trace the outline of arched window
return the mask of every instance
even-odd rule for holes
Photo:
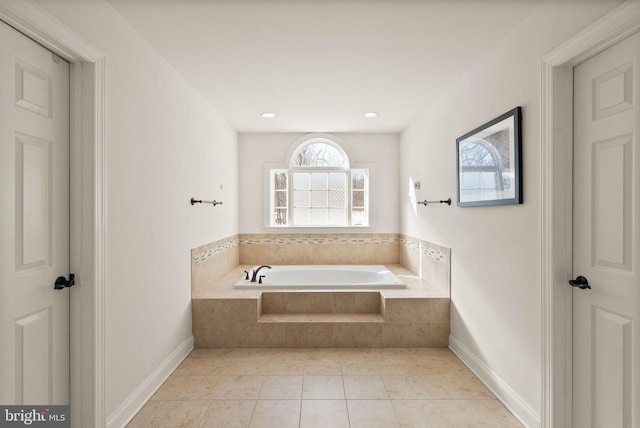
[[[324,167],[349,168],[349,160],[343,149],[335,143],[324,138],[316,138],[302,144],[296,149],[290,161],[291,168],[304,167]]]
[[[504,190],[505,186],[509,188],[509,176],[504,172],[509,170],[509,161],[503,162],[501,155],[494,144],[481,138],[469,139],[460,151],[460,163],[464,168],[464,173],[460,176],[464,184],[464,189],[465,196],[480,200],[491,198],[495,198],[496,192],[500,192]]]
[[[368,226],[369,216],[369,170],[361,168],[352,168],[349,158],[342,146],[336,141],[325,136],[306,138],[294,148],[289,159],[289,169],[270,169],[270,226],[307,227],[325,227]]]

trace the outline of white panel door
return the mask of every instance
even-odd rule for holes
[[[55,278],[69,275],[69,64],[0,21],[0,404],[69,404],[69,289],[54,290]]]
[[[640,134],[640,68],[640,34],[636,34],[574,68],[574,213],[573,270],[575,275],[585,277],[573,291],[573,409],[574,427],[640,428],[640,278],[640,145],[638,141]]]

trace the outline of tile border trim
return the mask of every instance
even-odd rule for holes
[[[211,257],[238,247],[239,243],[238,235],[232,237],[220,240],[195,248],[191,250],[192,258],[191,256],[193,264],[198,264],[206,260]]]
[[[214,256],[233,249],[242,245],[324,245],[347,244],[370,245],[400,245],[409,251],[419,251],[424,255],[443,263],[447,263],[447,254],[433,247],[426,241],[404,235],[390,234],[382,234],[342,235],[338,234],[306,235],[256,235],[250,234],[244,235],[240,234],[192,249],[192,262],[197,265]]]

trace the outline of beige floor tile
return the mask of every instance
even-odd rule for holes
[[[301,416],[300,423],[300,428],[349,428],[349,421],[346,404],[346,400],[302,400]]]
[[[394,359],[388,359],[380,364],[378,372],[383,375],[409,375],[416,374],[419,369],[417,362],[403,360],[397,361]]]
[[[389,398],[383,381],[381,375],[344,375],[343,378],[345,395],[347,399],[387,399]]]
[[[219,380],[218,376],[170,376],[154,395],[151,400],[210,400],[216,398],[215,392],[218,386]]]
[[[311,350],[307,352],[304,362],[304,375],[341,375],[342,373],[340,358],[340,351],[336,350]]]
[[[249,400],[217,400],[211,401],[199,428],[245,428],[249,427],[252,415],[257,401]]]
[[[256,400],[263,380],[263,376],[243,375],[240,376],[217,376],[217,381],[213,389],[214,398],[224,400],[245,399]]]
[[[201,376],[208,376],[218,374],[216,371],[217,365],[214,357],[208,358],[194,358],[190,356],[185,359],[175,371],[172,375]]]
[[[390,399],[402,400],[415,399],[432,399],[433,397],[430,387],[426,379],[422,376],[402,375],[381,375],[387,392]]]
[[[264,376],[258,398],[261,399],[275,400],[288,399],[301,399],[302,393],[303,376],[295,376],[280,375],[276,376]]]
[[[216,369],[216,374],[233,375],[259,375],[264,374],[264,370],[262,366],[256,363],[252,354],[235,359],[225,359],[224,361],[220,361]]]
[[[379,374],[379,370],[381,365],[382,359],[376,352],[373,352],[369,349],[365,349],[361,350],[345,350],[339,357],[342,369],[342,374]]]
[[[270,370],[280,370],[284,367],[288,368],[298,366],[303,369],[306,352],[296,349],[289,349],[283,348],[279,349],[275,348],[266,348],[264,349],[255,349],[256,352],[251,355],[251,360],[255,365],[260,366],[263,370],[264,374],[289,374],[287,373],[270,373]],[[301,372],[295,374],[303,374]]]
[[[341,364],[319,363],[316,364],[305,364],[304,371],[304,375],[341,375],[342,373]]]
[[[341,348],[340,358],[345,361],[354,361],[360,359],[368,360],[373,361],[377,361],[381,359],[381,350],[384,348]]]
[[[259,400],[256,404],[250,426],[250,428],[299,428],[301,400]]]
[[[345,399],[342,376],[336,375],[317,375],[306,376],[305,374],[303,382],[303,399]]]
[[[421,364],[426,364],[430,356],[429,354],[419,353],[415,352],[415,349],[395,349],[382,349],[382,359],[380,363],[379,373],[389,375],[408,375],[417,374]]]
[[[495,428],[502,427],[521,427],[517,420],[511,415],[507,411],[497,400],[442,400],[436,401],[442,413],[447,421],[449,426],[454,427],[466,427],[470,426],[477,427]]]
[[[197,348],[192,350],[188,357],[189,358],[205,358],[209,359],[219,357],[230,353],[232,351],[228,349],[221,349],[201,348]]]
[[[351,428],[397,428],[400,426],[396,417],[392,404],[389,400],[347,400],[347,404]]]
[[[494,398],[493,394],[475,377],[470,375],[450,375],[427,375],[422,377],[422,380],[427,383],[432,395],[431,399],[451,399],[455,400],[474,399],[490,399]]]
[[[238,354],[236,350],[219,350],[227,352],[210,353],[196,352],[202,349],[196,349],[187,357],[175,372],[176,375],[189,375],[198,376],[221,375],[257,375],[262,374],[264,370],[261,365],[257,364],[255,360],[255,355],[251,354]]]
[[[392,404],[395,410],[399,423],[402,428],[450,428],[450,423],[445,417],[437,402],[433,400],[393,400]]]
[[[264,375],[304,375],[304,361],[295,361],[288,359],[285,360],[269,360],[262,363],[261,364],[262,371]]]
[[[373,428],[378,427],[482,427],[513,428],[522,426],[476,377],[447,348],[407,348],[403,349],[195,349],[130,423],[130,427],[246,427],[250,426],[275,427],[339,427],[344,426]]]
[[[433,355],[421,360],[415,364],[413,374],[428,375],[442,374],[443,373],[468,376],[473,373],[459,360],[455,357],[446,357]]]
[[[357,363],[346,363],[342,364],[342,375],[372,375],[380,373],[378,364],[373,362],[361,363]]]
[[[153,401],[146,404],[141,410],[127,426],[129,428],[146,428],[150,427],[165,428],[174,428],[178,427],[191,428],[197,428],[205,413],[209,403],[206,401]]]

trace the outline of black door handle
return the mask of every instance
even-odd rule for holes
[[[569,280],[569,282],[572,287],[576,287],[582,289],[591,289],[591,288],[588,281],[586,277],[582,276],[578,276],[573,280]]]
[[[54,284],[54,289],[59,290],[64,289],[64,288],[73,286],[75,282],[74,279],[75,275],[73,274],[69,274],[69,279],[68,281],[65,277],[61,276],[57,278]]]

